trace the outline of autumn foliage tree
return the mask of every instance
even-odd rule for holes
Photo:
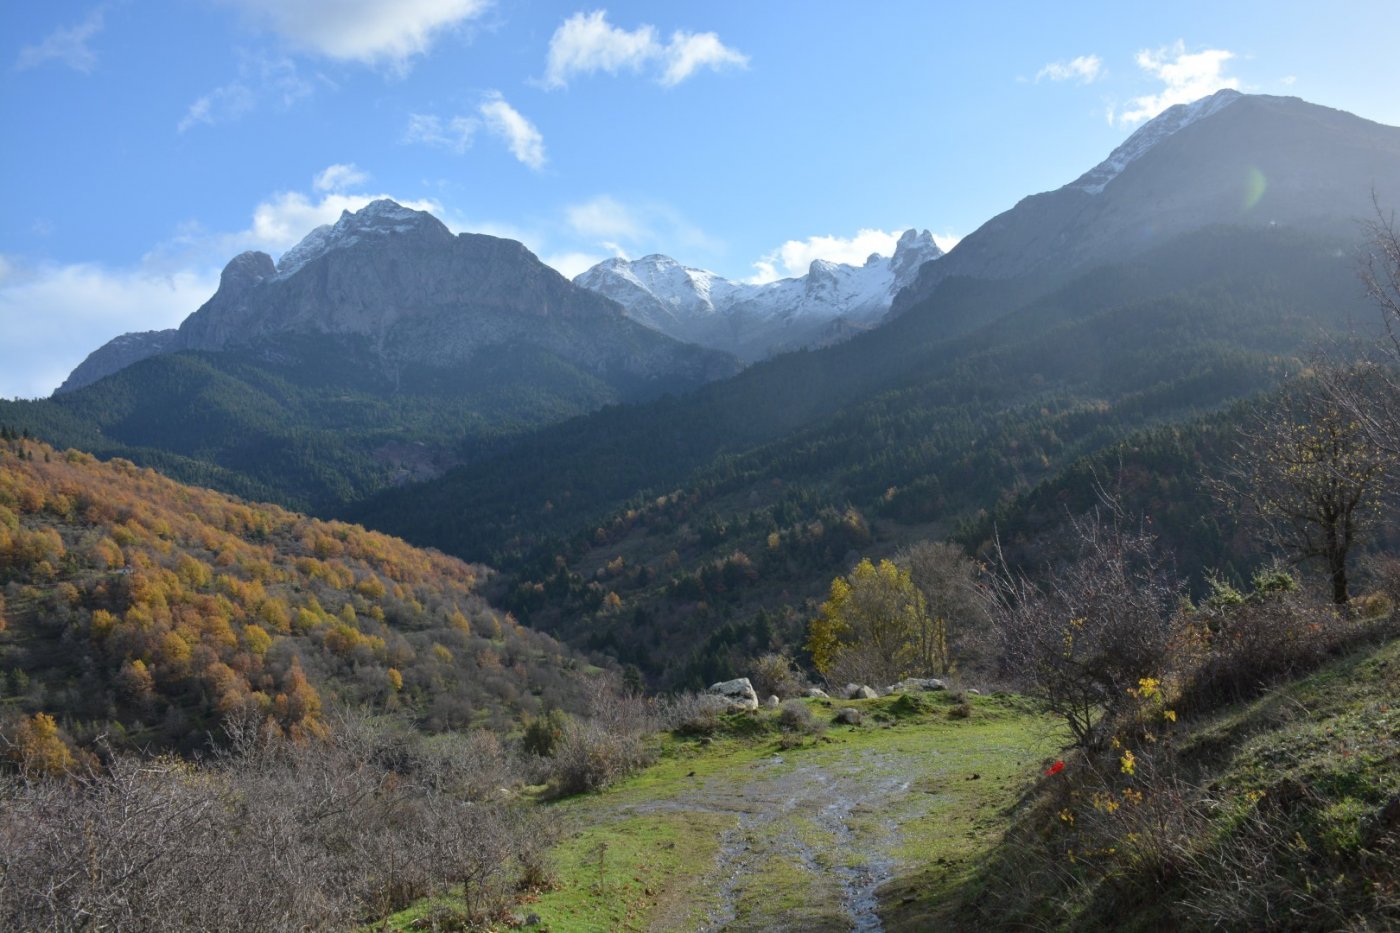
[[[914,585],[908,571],[885,559],[877,565],[864,558],[849,575],[833,579],[828,600],[822,604],[818,617],[810,623],[808,645],[816,669],[832,682],[846,681],[881,685],[895,682],[917,668],[921,660],[915,645],[928,620],[923,596]]]

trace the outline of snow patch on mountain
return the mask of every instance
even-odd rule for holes
[[[332,250],[347,248],[368,237],[385,236],[440,228],[441,232],[450,234],[446,227],[429,213],[404,207],[391,199],[380,199],[370,203],[357,212],[343,211],[335,225],[323,225],[314,229],[280,257],[276,269],[276,278],[284,279],[294,274],[308,263]]]
[[[579,275],[573,282],[621,303],[630,318],[676,338],[727,351],[751,362],[783,350],[828,342],[874,324],[888,310],[897,292],[914,279],[920,266],[943,255],[929,231],[908,230],[901,236],[891,257],[873,253],[861,267],[814,259],[806,275],[758,285],[731,281],[707,270],[688,267],[665,255],[649,255],[636,260],[608,259]]]
[[[1238,91],[1224,89],[1213,94],[1190,103],[1174,105],[1141,127],[1111,153],[1108,158],[1066,187],[1079,189],[1091,194],[1100,194],[1109,183],[1126,169],[1128,165],[1140,158],[1163,140],[1191,124],[1214,114],[1243,97]]]

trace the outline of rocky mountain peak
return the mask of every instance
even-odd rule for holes
[[[269,254],[259,251],[246,251],[234,257],[222,271],[219,289],[231,292],[243,291],[276,274],[277,270]]]
[[[896,288],[901,288],[911,280],[921,265],[943,255],[943,251],[935,242],[930,231],[926,229],[921,231],[911,228],[901,235],[889,263],[897,284]]]
[[[428,212],[407,208],[390,199],[379,199],[354,212],[345,209],[335,224],[318,226],[282,256],[276,266],[277,275],[284,278],[292,275],[309,262],[333,250],[351,247],[363,240],[396,235],[412,234],[434,242],[449,242],[453,236],[444,224]]]
[[[1082,190],[1090,194],[1098,194],[1130,164],[1144,155],[1163,140],[1190,124],[1214,114],[1243,97],[1240,92],[1230,89],[1223,89],[1193,102],[1173,105],[1142,126],[1112,152],[1109,157],[1066,187]]]

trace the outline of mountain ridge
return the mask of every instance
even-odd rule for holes
[[[685,266],[669,256],[652,254],[633,261],[618,257],[603,261],[574,278],[575,283],[621,303],[630,318],[677,339],[729,352],[750,363],[784,351],[828,344],[869,328],[885,314],[898,292],[913,281],[919,266],[943,255],[929,231],[910,228],[901,235],[891,257],[874,253],[860,266],[813,259],[805,275],[760,284],[732,281],[707,270]]]
[[[1181,233],[1217,224],[1292,227],[1326,235],[1355,237],[1357,222],[1374,215],[1373,194],[1383,203],[1400,203],[1400,129],[1296,98],[1224,92],[1170,108],[1136,131],[1105,160],[1062,187],[1027,196],[962,239],[938,264],[922,266],[916,280],[895,299],[890,314],[896,317],[926,298],[940,282],[951,277],[1008,278],[1034,273],[1062,279],[1080,270],[1131,256]]]
[[[678,378],[696,385],[737,371],[737,364],[715,351],[688,346],[629,321],[616,303],[572,284],[516,241],[479,234],[453,234],[432,215],[383,198],[310,232],[275,264],[268,254],[252,250],[235,256],[223,269],[218,290],[174,331],[145,336],[123,335],[92,353],[65,382],[58,392],[72,392],[151,355],[194,350],[220,352],[284,334],[368,337],[386,371],[417,364],[464,365],[492,347],[510,343],[538,346],[606,380],[615,374],[642,381]]]

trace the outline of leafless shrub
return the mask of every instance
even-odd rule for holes
[[[784,654],[771,652],[761,656],[751,664],[750,678],[757,694],[762,698],[775,695],[781,699],[787,699],[801,695],[808,685],[806,680],[796,668],[791,658]]]
[[[790,700],[782,704],[778,717],[779,728],[787,732],[808,735],[820,735],[826,731],[827,724],[817,718],[806,704],[796,700]]]
[[[460,885],[474,919],[498,914],[522,875],[539,876],[542,826],[501,798],[499,788],[514,783],[498,741],[481,733],[455,743],[428,745],[384,724],[344,715],[328,737],[296,743],[263,732],[252,719],[232,722],[227,747],[204,762],[112,755],[105,766],[61,779],[0,778],[0,929],[89,930],[340,930],[372,920],[427,894]]]
[[[686,735],[710,735],[719,730],[721,714],[729,708],[729,703],[722,697],[712,694],[687,692],[665,698],[660,704],[660,721],[664,729]]]
[[[625,693],[606,683],[599,683],[590,697],[588,718],[573,718],[564,729],[551,761],[550,784],[556,794],[565,795],[597,790],[648,764],[655,757],[651,737],[663,725],[651,701],[637,695]]]
[[[1029,694],[1066,721],[1078,745],[1093,744],[1100,719],[1123,703],[1140,679],[1160,671],[1169,634],[1171,612],[1181,588],[1143,525],[1132,525],[1108,502],[1103,509],[1073,522],[1080,553],[1076,560],[1060,568],[1047,568],[1045,584],[1037,585],[1002,561],[994,580],[993,630],[1004,672],[1021,680]]]

